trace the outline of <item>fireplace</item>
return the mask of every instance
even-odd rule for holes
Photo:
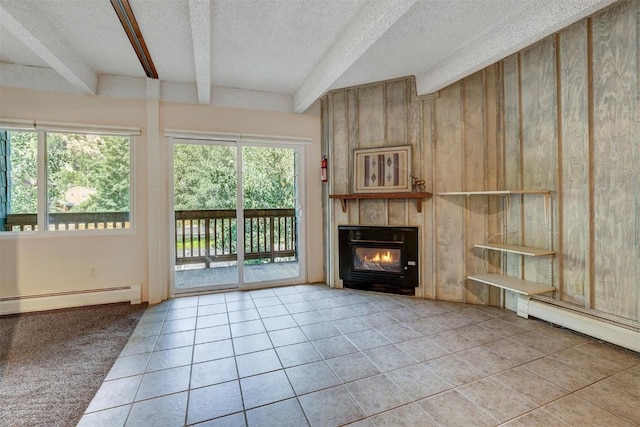
[[[338,226],[339,252],[339,273],[345,287],[375,291],[409,295],[414,295],[418,282],[418,227],[345,226]]]

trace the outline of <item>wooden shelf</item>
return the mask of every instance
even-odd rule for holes
[[[468,279],[494,286],[521,294],[526,295],[533,295],[542,294],[555,291],[555,288],[539,283],[502,275],[498,274],[483,274],[479,275],[471,275],[467,277]]]
[[[490,191],[478,191],[466,192],[462,191],[458,192],[445,192],[437,193],[437,195],[442,196],[458,196],[463,195],[467,196],[478,195],[534,195],[548,195],[552,192],[549,190],[492,190]]]
[[[346,213],[347,207],[347,200],[377,199],[415,199],[417,206],[417,212],[422,212],[422,201],[423,199],[432,197],[432,193],[426,192],[414,192],[392,193],[384,193],[372,193],[350,194],[339,194],[329,195],[329,199],[339,199],[341,203],[342,211]]]
[[[528,256],[534,257],[541,256],[554,256],[556,251],[545,249],[514,245],[498,243],[484,243],[482,244],[475,244],[474,247],[480,248],[512,253]]]

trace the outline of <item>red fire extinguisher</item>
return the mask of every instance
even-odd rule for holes
[[[328,180],[328,163],[327,156],[323,154],[321,162],[321,181],[323,182],[327,182]]]

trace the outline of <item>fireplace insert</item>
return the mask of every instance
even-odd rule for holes
[[[415,295],[415,289],[418,285],[418,227],[347,226],[338,226],[339,252],[339,273],[345,287],[407,295]]]

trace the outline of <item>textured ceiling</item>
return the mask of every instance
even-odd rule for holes
[[[170,101],[277,110],[303,112],[328,90],[415,74],[419,94],[431,93],[611,4],[613,0],[200,0],[129,0],[161,81],[161,98]],[[0,0],[0,85],[105,96],[144,97],[147,78],[109,0]]]

